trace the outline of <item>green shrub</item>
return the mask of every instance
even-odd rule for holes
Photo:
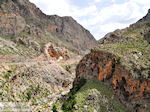
[[[79,90],[86,82],[86,79],[82,79],[84,78],[80,79],[77,83],[78,84],[73,85],[75,86],[70,90],[70,93],[65,97],[67,97],[67,101],[64,102],[62,106],[62,110],[65,112],[73,112],[74,106],[76,103],[75,97],[77,97],[75,95]]]
[[[116,57],[115,60],[117,64],[119,64],[121,60],[121,57]]]
[[[40,94],[41,90],[40,92],[40,86],[39,85],[37,86],[31,86],[24,92],[25,98],[28,102],[30,99],[32,99],[32,96],[35,95]]]
[[[52,109],[53,112],[58,112],[56,105],[54,105]]]
[[[8,70],[7,72],[4,72],[2,77],[6,79],[7,81],[9,79],[13,72],[12,70]]]
[[[27,100],[30,100],[32,95],[32,91],[30,89],[28,92],[27,90],[26,96]]]

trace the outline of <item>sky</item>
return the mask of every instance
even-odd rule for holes
[[[92,34],[97,40],[103,37],[108,33],[113,31],[117,29],[121,29],[127,27],[131,24],[134,23],[140,19],[144,16],[145,16],[148,11],[148,10],[150,7],[150,0],[29,0],[42,10],[45,14],[50,15],[68,16],[72,16],[77,22],[90,31]]]

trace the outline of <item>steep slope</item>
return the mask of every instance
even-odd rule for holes
[[[7,36],[13,36],[12,39],[23,38],[27,38],[28,36],[30,40],[35,40],[39,43],[37,44],[42,44],[42,45],[49,41],[53,41],[53,43],[57,44],[60,46],[64,46],[72,50],[81,51],[81,50],[85,50],[92,47],[96,45],[96,41],[92,35],[91,36],[90,32],[85,29],[80,25],[71,17],[60,17],[56,15],[48,16],[41,12],[35,5],[31,3],[27,0],[2,0],[0,6],[1,23],[0,28],[1,30],[0,35],[4,37]]]

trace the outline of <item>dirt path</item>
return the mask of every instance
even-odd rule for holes
[[[37,64],[52,64],[54,66],[68,65],[77,64],[81,58],[81,56],[77,56],[73,58],[71,58],[67,60],[62,60],[58,62],[57,60],[49,59],[51,60],[46,59],[44,55],[42,54],[38,57],[33,58],[35,59],[26,59],[22,57],[15,55],[8,55],[4,56],[0,55],[0,66],[5,66],[18,65],[18,66],[22,65],[31,66]],[[18,60],[20,61],[15,61]],[[74,67],[73,69],[75,69]]]
[[[77,63],[82,59],[82,56],[76,56],[76,57],[68,59],[69,60],[63,60],[58,63],[62,64],[66,64],[67,65],[68,64],[69,65]]]
[[[16,62],[8,63],[10,62],[6,63],[0,63],[0,66],[4,66],[17,65],[33,65],[39,63],[48,64],[52,63],[48,61],[38,61],[40,62],[36,61],[31,61],[29,62]]]
[[[23,57],[16,55],[0,55],[0,66],[4,66],[15,65],[33,65],[38,63],[47,64],[53,63],[53,61],[51,60],[48,61],[44,56],[43,54],[41,55],[40,56],[33,59],[25,59],[25,57]]]

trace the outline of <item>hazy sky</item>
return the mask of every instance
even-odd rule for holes
[[[150,0],[29,0],[34,3],[45,13],[49,15],[56,14],[60,16],[71,16],[75,19],[76,19],[78,23],[79,23],[89,30],[94,36],[97,39],[99,39],[109,32],[116,30],[114,29],[119,29],[127,27],[130,24],[135,22],[144,16],[147,12],[150,7]]]

